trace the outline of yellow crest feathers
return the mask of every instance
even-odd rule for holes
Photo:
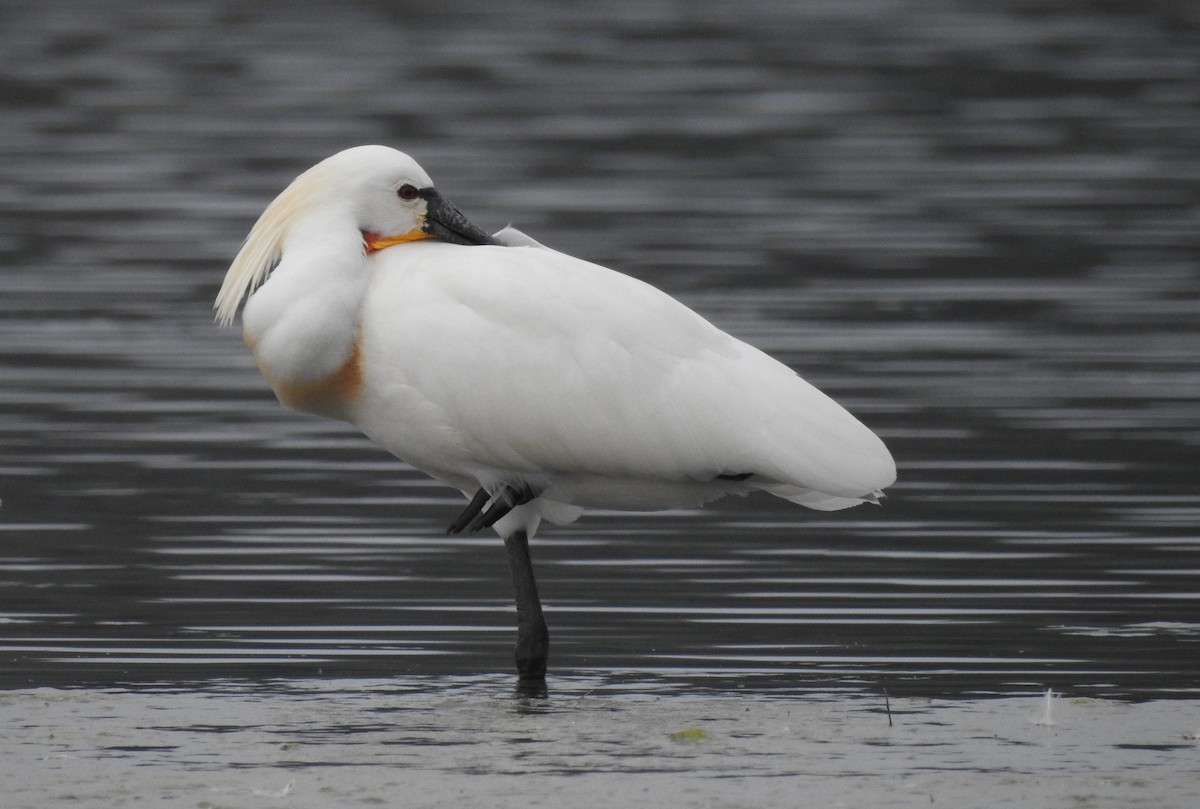
[[[229,325],[233,320],[240,305],[267,277],[280,258],[284,243],[295,221],[315,207],[319,181],[316,170],[318,166],[303,173],[275,198],[258,219],[248,235],[226,274],[214,305],[216,320],[222,325]]]

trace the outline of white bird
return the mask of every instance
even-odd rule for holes
[[[528,552],[528,542],[542,519],[565,525],[589,507],[647,511],[699,505],[725,495],[760,490],[813,509],[834,510],[877,500],[896,476],[894,461],[881,440],[839,405],[777,361],[716,327],[660,290],[628,276],[545,247],[511,227],[489,237],[440,196],[426,172],[405,153],[381,146],[361,146],[331,156],[297,177],[262,213],[226,274],[214,307],[219,323],[230,324],[243,301],[243,336],[279,400],[288,407],[348,421],[397,457],[471,498],[449,532],[495,527],[509,549],[518,611],[517,667],[523,683],[543,683],[549,642]]]

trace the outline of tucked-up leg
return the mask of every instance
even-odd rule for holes
[[[465,530],[472,533],[490,527],[514,508],[529,503],[540,494],[525,483],[518,485],[507,485],[498,492],[491,506],[484,510],[484,506],[492,499],[484,489],[478,490],[462,513],[448,527],[447,534],[456,534]]]
[[[515,654],[515,660],[521,684],[525,686],[544,686],[549,644],[549,634],[540,603],[529,550],[527,533],[518,530],[504,539],[513,579],[518,622],[518,636]]]
[[[455,519],[447,529],[447,534],[456,534],[461,532],[476,519],[490,498],[486,490],[481,488],[477,491],[464,511]]]
[[[518,486],[506,486],[497,494],[493,503],[489,508],[476,516],[467,527],[468,531],[475,532],[492,526],[516,507],[527,504],[537,497],[538,493],[525,483]]]

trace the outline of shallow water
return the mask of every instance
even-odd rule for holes
[[[338,424],[285,413],[273,400],[234,331],[214,328],[209,309],[227,263],[259,210],[295,174],[328,153],[359,142],[389,142],[416,155],[455,202],[486,228],[512,222],[555,247],[621,268],[671,291],[723,327],[787,361],[878,430],[897,456],[901,478],[883,507],[822,515],[759,498],[655,516],[596,513],[536,538],[534,552],[554,638],[551,691],[591,677],[623,677],[646,689],[935,696],[1035,695],[1048,685],[1073,697],[1190,697],[1200,689],[1198,237],[1200,80],[1193,4],[1164,2],[1147,6],[923,3],[590,4],[580,12],[531,1],[517,20],[485,3],[315,5],[117,2],[82,10],[11,1],[0,8],[0,217],[0,577],[0,687],[155,685],[242,681],[489,675],[509,670],[513,623],[503,550],[493,537],[445,538],[441,532],[462,503]]]
[[[618,805],[701,807],[804,806],[977,806],[1180,807],[1197,805],[1200,783],[1194,764],[1198,726],[1195,701],[1123,702],[1053,696],[980,700],[940,700],[750,691],[738,694],[675,690],[594,677],[570,677],[550,700],[512,700],[507,677],[290,680],[258,684],[214,683],[205,689],[119,690],[40,689],[0,692],[0,714],[7,720],[0,766],[9,807],[150,805],[168,807],[317,807],[371,805],[426,807],[469,805],[598,807]]]

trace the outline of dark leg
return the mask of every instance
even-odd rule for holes
[[[475,494],[466,508],[451,524],[447,530],[447,534],[457,534],[464,530],[478,516],[489,499],[488,493],[482,487]]]
[[[513,579],[518,621],[518,636],[515,658],[520,683],[519,688],[530,689],[544,689],[545,677],[549,645],[549,635],[541,607],[529,551],[527,534],[523,531],[518,531],[504,539]]]
[[[475,532],[494,525],[500,519],[506,515],[514,508],[528,503],[537,497],[538,493],[523,483],[520,487],[506,486],[496,497],[491,507],[474,518],[467,527],[468,531]]]
[[[526,484],[518,486],[505,486],[497,495],[492,505],[484,512],[484,507],[492,497],[483,489],[478,490],[462,513],[448,527],[447,534],[456,534],[465,530],[472,533],[491,526],[514,508],[526,504],[537,497],[538,493]]]

